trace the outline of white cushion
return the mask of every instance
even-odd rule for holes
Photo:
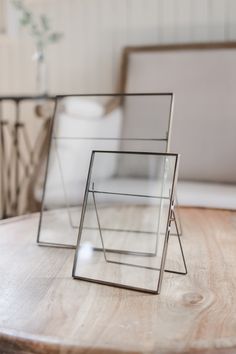
[[[95,101],[88,98],[78,97],[68,97],[63,100],[63,102],[65,113],[69,115],[74,116],[80,119],[93,119],[100,118],[104,115],[105,111],[104,106],[100,103]]]

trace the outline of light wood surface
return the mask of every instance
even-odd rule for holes
[[[184,233],[182,239],[189,272],[187,276],[165,274],[161,295],[152,295],[90,283],[71,279],[71,272],[74,250],[50,248],[35,245],[38,215],[33,215],[1,222],[0,229],[0,353],[32,353],[36,354],[55,353],[65,354],[84,353],[167,353],[236,354],[236,304],[235,300],[236,286],[236,212],[198,209],[180,209]]]

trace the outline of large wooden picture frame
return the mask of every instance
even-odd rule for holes
[[[192,43],[126,47],[123,51],[121,63],[120,78],[117,89],[118,92],[131,92],[140,91],[141,87],[143,92],[153,92],[168,91],[173,92],[175,99],[173,130],[170,151],[176,151],[182,155],[182,161],[179,175],[182,180],[236,184],[236,166],[230,163],[236,150],[236,141],[233,133],[236,129],[235,117],[236,105],[235,93],[236,89],[236,72],[235,68],[236,56],[236,42],[213,42],[211,43]],[[205,160],[200,160],[203,155]]]
[[[126,88],[129,67],[131,55],[134,53],[139,53],[160,52],[158,53],[167,52],[194,51],[219,50],[229,49],[236,50],[236,42],[232,41],[228,42],[209,42],[187,43],[168,44],[154,45],[132,46],[128,46],[123,49],[121,57],[120,73],[117,88],[117,92],[122,92],[120,93],[126,92],[127,86]]]

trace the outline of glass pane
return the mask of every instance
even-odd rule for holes
[[[79,240],[76,253],[76,258],[73,275],[81,279],[91,279],[95,281],[153,292],[157,291],[158,281],[160,274],[161,262],[170,220],[170,212],[177,167],[177,155],[173,154],[140,153],[130,152],[108,152],[100,151],[92,154],[79,233]],[[128,165],[133,159],[138,164],[143,164],[147,162],[146,166],[151,166],[151,168],[144,168],[140,176],[132,169],[124,172],[119,163],[121,157]],[[109,177],[102,175],[103,168],[108,165],[117,167]]]
[[[76,244],[81,213],[81,207],[83,199],[90,158],[92,150],[137,151],[143,151],[166,152],[168,143],[168,131],[170,124],[170,116],[172,101],[172,94],[139,94],[125,95],[98,95],[64,96],[57,99],[56,109],[54,117],[46,180],[43,190],[39,191],[38,195],[43,194],[43,206],[41,216],[40,231],[38,235],[38,242],[75,246]],[[151,157],[137,162],[135,156],[131,159],[123,156],[109,158],[97,171],[102,178],[108,179],[116,173],[121,177],[126,178],[127,174],[141,178],[145,177],[142,172],[147,170],[154,175],[157,168],[156,163]]]

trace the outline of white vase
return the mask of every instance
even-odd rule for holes
[[[35,55],[36,65],[36,91],[37,95],[46,95],[48,90],[48,86],[47,69],[47,65],[46,60],[45,51],[41,50],[38,50]]]

